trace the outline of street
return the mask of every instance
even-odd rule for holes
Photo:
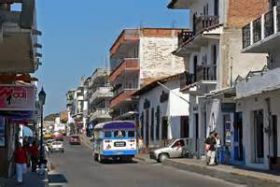
[[[222,187],[226,186],[228,187],[239,186],[232,184],[226,182],[208,177],[187,172],[163,166],[157,163],[145,163],[141,161],[130,163],[116,163],[108,162],[101,164],[94,161],[90,150],[82,145],[69,145],[67,141],[64,142],[65,149],[65,153],[52,153],[49,158],[54,167],[54,172],[63,175],[67,181],[66,186],[71,187],[100,187],[107,186],[105,187],[116,186],[122,187],[145,186],[175,187],[184,186],[193,187],[197,186],[204,187],[202,186],[213,187]]]

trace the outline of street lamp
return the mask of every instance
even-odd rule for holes
[[[44,159],[44,155],[43,142],[43,106],[45,103],[46,98],[46,94],[43,88],[42,86],[42,88],[38,95],[39,96],[39,100],[41,113],[41,125],[40,129],[41,133],[40,131],[41,136],[40,143],[40,163],[42,164]]]

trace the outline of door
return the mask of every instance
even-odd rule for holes
[[[257,163],[263,163],[264,157],[264,130],[263,132],[264,126],[264,121],[263,110],[258,110],[253,112],[254,114],[254,148],[255,152],[254,157],[254,161]]]
[[[167,145],[168,129],[168,118],[167,117],[163,117],[162,120],[162,139],[164,143],[164,145]]]
[[[185,143],[184,140],[177,140],[171,147],[171,151],[169,155],[170,155],[171,158],[177,158],[182,157],[183,148],[185,147]]]
[[[199,118],[199,114],[194,114],[195,120],[195,137],[196,143],[195,147],[197,152],[199,152],[199,120],[198,122]]]
[[[271,163],[271,169],[277,169],[277,171],[280,167],[280,160],[278,156],[278,139],[277,130],[278,132],[277,123],[277,115],[272,115],[272,135],[271,133],[272,137],[272,150],[273,148],[272,152]]]
[[[181,126],[180,130],[181,134],[181,138],[184,138],[189,137],[189,120],[188,116],[181,116]]]
[[[149,123],[149,111],[147,108],[146,112],[146,116],[145,131],[145,143],[146,147],[149,147],[149,143],[150,135],[149,130],[150,132]]]
[[[234,131],[234,159],[238,161],[243,161],[243,133],[242,129],[243,127],[242,118],[242,114],[243,113],[239,112],[235,114]]]

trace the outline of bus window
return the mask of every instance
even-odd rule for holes
[[[111,138],[112,134],[111,136],[111,131],[105,131],[104,133],[104,137],[107,138]]]
[[[125,136],[125,131],[117,130],[119,131],[114,131],[114,137],[117,138],[124,138]]]
[[[128,131],[128,137],[130,138],[134,138],[135,136],[135,131]]]

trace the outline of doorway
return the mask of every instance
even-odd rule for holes
[[[258,110],[253,112],[254,124],[254,150],[255,152],[254,157],[254,161],[257,163],[263,163],[264,159],[264,131],[263,133],[264,125],[264,117],[263,110]]]
[[[167,117],[163,117],[162,120],[162,139],[164,143],[165,146],[167,144],[168,132],[168,118]]]
[[[149,123],[149,111],[147,108],[146,112],[146,116],[145,131],[145,144],[148,149],[149,146],[149,141],[150,137],[149,130],[150,132]]]
[[[243,129],[242,131],[243,125],[243,119],[242,112],[237,112],[239,113],[235,113],[234,133],[234,159],[237,161],[243,161]]]

